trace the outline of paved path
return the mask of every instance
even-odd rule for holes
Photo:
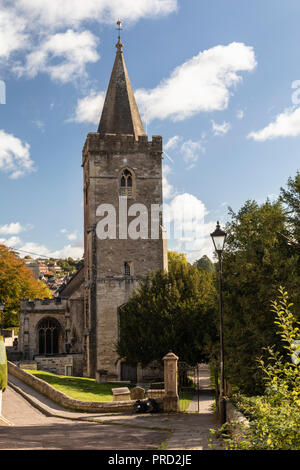
[[[121,426],[117,427],[111,424],[104,424],[70,420],[51,417],[47,417],[31,405],[19,394],[15,392],[12,388],[8,387],[7,391],[4,393],[3,414],[14,426],[0,427],[0,450],[7,450],[58,450],[131,450],[150,450],[157,449],[161,442],[167,438],[167,432],[145,429],[126,429]]]
[[[134,450],[155,449],[159,448],[169,450],[210,450],[211,429],[219,426],[215,415],[211,409],[214,397],[210,394],[202,394],[202,404],[200,413],[145,414],[127,413],[86,413],[74,412],[64,409],[14,377],[10,376],[11,385],[5,393],[3,403],[3,416],[15,425],[0,429],[0,449],[93,449]],[[214,449],[219,449],[215,442]]]
[[[199,380],[195,379],[195,382],[197,387],[197,391],[187,410],[188,413],[192,412],[193,413],[209,413],[211,408],[212,402],[212,397],[209,393],[211,390],[210,373],[209,366],[205,364],[202,364],[197,367],[199,368],[198,372],[199,376],[198,375]],[[198,392],[198,386],[199,388],[199,395]]]

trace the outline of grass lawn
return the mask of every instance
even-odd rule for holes
[[[79,377],[66,376],[58,375],[44,371],[27,369],[26,371],[38,378],[45,381],[60,391],[72,398],[84,401],[103,402],[108,402],[113,401],[113,397],[112,388],[116,388],[125,386],[132,387],[128,384],[115,382],[101,383],[97,383],[95,379]],[[193,392],[187,391],[179,393],[180,410],[183,412],[186,411],[193,397]]]
[[[68,396],[72,398],[84,401],[103,402],[108,402],[113,401],[113,397],[112,388],[115,388],[127,386],[130,388],[129,384],[115,382],[101,383],[97,383],[95,379],[79,377],[65,376],[53,374],[45,371],[35,370],[26,370],[26,372],[30,373],[36,377],[45,381]]]
[[[194,394],[194,393],[189,391],[179,392],[179,403],[180,409],[182,412],[186,411],[189,406],[189,405],[193,398]]]

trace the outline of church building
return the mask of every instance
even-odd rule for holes
[[[40,368],[96,378],[98,380],[123,380],[142,381],[156,374],[155,369],[142,370],[137,364],[129,364],[117,355],[115,349],[119,333],[119,307],[126,303],[132,291],[150,271],[167,270],[167,249],[162,220],[162,137],[154,135],[150,141],[145,132],[130,82],[123,55],[123,45],[119,35],[116,55],[97,132],[88,133],[82,153],[84,203],[84,266],[71,280],[60,293],[60,298],[21,302],[19,347],[24,359],[35,360]]]

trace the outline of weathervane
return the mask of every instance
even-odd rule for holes
[[[121,38],[121,36],[120,38],[122,27],[122,21],[121,23],[120,19],[118,19],[117,23],[116,23],[118,27],[117,30],[119,31],[118,38],[120,42]]]

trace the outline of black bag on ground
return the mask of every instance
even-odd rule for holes
[[[152,398],[148,398],[146,402],[147,406],[147,412],[154,413],[158,412],[160,411],[159,406],[157,402],[157,401]]]
[[[148,398],[146,401],[138,400],[134,403],[133,407],[135,412],[140,413],[152,413],[159,412],[159,406],[157,402],[153,399],[152,398]]]
[[[134,403],[133,407],[135,412],[139,413],[143,413],[147,412],[147,406],[145,401],[138,400]]]

